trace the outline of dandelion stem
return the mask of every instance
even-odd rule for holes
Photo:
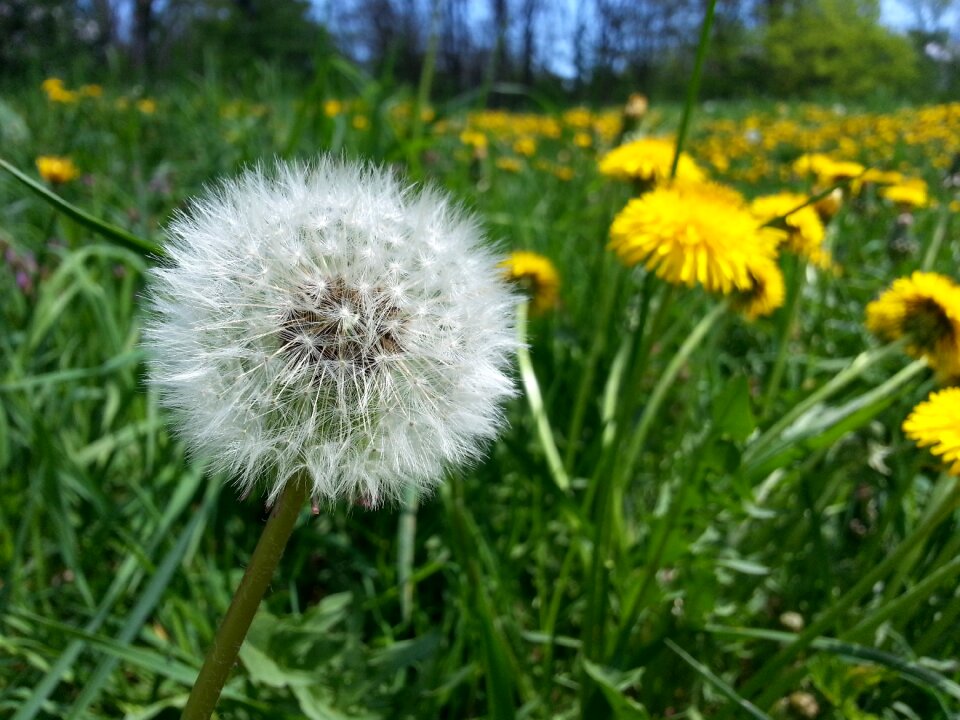
[[[626,448],[621,465],[620,480],[616,485],[621,489],[627,482],[641,453],[660,407],[668,391],[672,386],[681,368],[709,331],[722,316],[727,307],[725,303],[718,303],[693,329],[664,370],[650,395],[638,425]]]
[[[687,86],[687,94],[680,124],[678,131],[676,147],[671,169],[670,178],[675,177],[684,143],[688,132],[690,119],[699,89],[701,77],[716,6],[716,0],[709,0],[704,17],[698,44],[693,72],[690,81]]]
[[[295,525],[298,516],[308,497],[308,486],[299,476],[287,482],[273,509],[230,606],[222,621],[192,690],[182,716],[182,720],[205,720],[211,716],[237,657],[238,653]]]
[[[569,490],[570,482],[557,448],[552,429],[546,411],[528,348],[525,343],[529,303],[523,302],[518,305],[517,312],[518,362],[521,378],[540,441],[544,451],[551,476],[558,488],[565,493]]]
[[[798,418],[817,404],[822,402],[862,375],[871,366],[902,349],[904,342],[900,341],[865,351],[854,358],[849,365],[838,373],[826,383],[788,411],[756,440],[744,450],[743,465],[752,464],[757,458],[762,457],[761,452]]]
[[[786,305],[780,319],[777,342],[777,353],[764,398],[762,415],[766,417],[769,413],[778,393],[786,365],[787,351],[790,344],[790,338],[798,320],[800,304],[800,298],[803,293],[804,281],[806,273],[806,263],[797,258],[793,264],[788,297],[786,301]]]
[[[609,253],[605,253],[602,266],[605,276],[601,285],[603,293],[599,303],[600,311],[597,317],[593,341],[581,377],[567,437],[567,446],[565,456],[565,466],[568,471],[573,473],[586,411],[590,400],[598,362],[607,345],[609,321],[619,289],[621,274],[616,274],[613,278],[609,277],[610,266],[614,261]]]
[[[922,262],[921,270],[927,272],[931,271],[935,262],[946,233],[951,213],[949,203],[943,202],[941,206],[936,227],[932,235],[931,241],[927,249]]]

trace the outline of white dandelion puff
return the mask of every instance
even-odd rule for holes
[[[294,474],[309,478],[314,502],[352,501],[373,505],[400,498],[409,485],[426,492],[439,482],[446,468],[476,459],[502,426],[500,403],[515,392],[509,371],[516,345],[511,325],[514,301],[475,221],[436,189],[414,190],[380,167],[324,158],[313,165],[281,164],[268,172],[257,168],[207,191],[170,224],[169,262],[152,273],[149,297],[152,312],[145,331],[152,385],[158,388],[162,403],[178,416],[178,430],[192,451],[210,458],[216,470],[230,472],[245,494],[263,484],[271,503]]]

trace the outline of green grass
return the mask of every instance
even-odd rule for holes
[[[114,106],[122,87],[76,105],[51,106],[37,87],[26,87],[4,101],[25,122],[26,136],[3,138],[3,158],[33,177],[38,154],[70,154],[85,174],[56,192],[92,216],[158,245],[169,214],[214,177],[274,155],[307,158],[326,151],[403,164],[416,155],[422,178],[439,183],[477,212],[500,247],[531,249],[551,257],[563,280],[557,310],[529,321],[530,363],[544,400],[541,416],[521,396],[508,407],[509,427],[479,466],[451,475],[436,498],[421,498],[414,523],[398,509],[348,508],[301,518],[220,705],[222,718],[793,717],[782,700],[797,691],[810,692],[826,718],[946,718],[960,709],[957,485],[928,454],[904,440],[899,423],[936,382],[897,351],[881,352],[863,328],[864,305],[892,280],[919,267],[940,223],[957,221],[933,208],[916,212],[914,252],[892,256],[886,243],[897,213],[872,195],[847,205],[831,225],[831,242],[844,273],[811,273],[801,285],[796,326],[784,325],[783,311],[755,324],[723,310],[664,385],[660,409],[645,420],[652,392],[695,327],[718,303],[699,290],[675,289],[621,266],[605,248],[610,222],[631,191],[597,174],[595,152],[572,146],[573,128],[538,140],[538,152],[516,174],[496,169],[511,141],[493,139],[488,158],[474,161],[457,137],[465,108],[440,106],[416,147],[395,109],[412,97],[337,67],[300,94],[267,72],[255,95],[236,97],[227,84],[197,78],[158,95],[155,115]],[[146,386],[139,341],[144,270],[156,261],[66,217],[5,173],[0,184],[0,241],[20,258],[31,251],[39,267],[26,294],[17,286],[12,259],[0,271],[0,478],[0,715],[19,718],[176,717],[261,529],[266,513],[258,497],[240,502],[227,479],[205,475],[202,459],[188,459]],[[899,145],[876,163],[908,162],[945,205],[949,198],[925,149]],[[322,112],[328,97],[358,98],[368,129]],[[960,250],[947,233],[932,266],[954,276]],[[764,408],[782,330],[786,345],[782,381]],[[787,611],[801,615],[806,629],[790,633],[779,618]],[[537,159],[573,170],[569,182],[536,165]],[[702,115],[693,115],[693,148],[706,138]],[[655,129],[674,129],[675,110],[648,122]],[[750,196],[772,189],[769,180],[739,187]],[[818,402],[787,414],[823,386]],[[544,451],[546,433],[555,441],[559,459]],[[866,368],[843,372],[864,351]],[[557,459],[571,487],[557,482]]]

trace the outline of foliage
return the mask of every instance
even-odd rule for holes
[[[786,188],[810,196],[812,182],[790,170],[801,152],[819,151],[925,180],[937,205],[910,211],[911,222],[870,183],[851,186],[827,233],[837,271],[816,270],[785,256],[789,304],[769,318],[750,322],[699,289],[671,289],[641,269],[625,269],[606,248],[610,224],[634,188],[600,176],[597,159],[621,136],[620,113],[548,106],[543,113],[466,112],[459,106],[425,106],[346,65],[332,64],[305,91],[264,68],[251,96],[210,77],[151,96],[115,85],[65,103],[52,101],[37,87],[21,87],[3,110],[30,131],[4,147],[5,159],[29,175],[37,155],[69,155],[83,174],[52,190],[78,212],[66,217],[6,171],[0,184],[0,323],[0,473],[0,715],[17,717],[176,717],[262,524],[265,508],[205,473],[203,458],[187,458],[142,380],[140,300],[145,269],[156,257],[113,243],[127,233],[161,245],[168,217],[210,179],[272,154],[309,157],[321,150],[406,165],[416,177],[440,183],[479,213],[502,248],[531,250],[550,258],[561,277],[556,308],[529,320],[522,395],[509,405],[509,431],[482,462],[413,507],[372,512],[356,506],[302,517],[223,699],[221,713],[230,718],[363,717],[712,717],[775,716],[797,691],[816,698],[822,717],[947,718],[960,704],[957,623],[960,612],[956,481],[902,436],[901,422],[936,380],[895,346],[877,347],[863,328],[864,308],[894,279],[921,268],[955,276],[960,248],[946,239],[956,223],[955,197],[942,181],[960,139],[958,106],[895,108],[876,114],[803,106],[726,105],[698,111],[689,151],[695,160],[751,197]],[[677,107],[654,106],[639,128],[655,136],[676,129]]]
[[[763,46],[768,59],[769,84],[774,92],[785,95],[831,93],[839,97],[861,98],[883,91],[896,96],[909,92],[918,78],[916,55],[910,41],[878,25],[877,18],[848,0],[815,0],[811,2],[796,3],[792,9],[768,27],[763,38]]]

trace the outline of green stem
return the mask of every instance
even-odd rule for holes
[[[563,464],[569,472],[573,471],[587,408],[592,395],[593,386],[597,365],[607,343],[609,319],[613,309],[621,274],[617,273],[614,278],[601,278],[602,295],[599,304],[600,310],[597,316],[593,340],[585,366],[582,371],[569,429],[567,435],[567,446]],[[607,252],[603,268],[608,268],[614,260]]]
[[[701,29],[697,50],[694,68],[690,81],[687,86],[687,93],[681,121],[678,131],[676,147],[671,169],[670,177],[675,178],[682,150],[688,132],[690,119],[692,115],[693,106],[699,91],[700,82],[716,6],[716,0],[709,0]]]
[[[727,307],[725,303],[718,303],[694,328],[680,347],[661,375],[648,400],[638,425],[623,455],[618,486],[624,485],[631,476],[635,465],[643,449],[650,430],[667,393],[672,387],[681,369],[709,331],[723,315]]]
[[[417,521],[418,493],[416,486],[410,485],[405,492],[398,525],[397,582],[400,594],[401,616],[403,622],[409,622],[412,616],[415,582],[413,577],[414,547]]]
[[[570,482],[557,448],[552,429],[544,405],[543,400],[526,341],[529,303],[525,301],[518,305],[517,312],[516,330],[519,348],[517,353],[521,379],[541,444],[543,448],[552,479],[559,489],[564,492],[569,491]]]
[[[924,256],[920,269],[924,271],[930,271],[933,267],[943,241],[945,237],[951,213],[948,201],[941,202],[937,225],[932,236],[931,241]]]
[[[637,586],[637,591],[625,599],[624,605],[613,657],[615,666],[619,666],[628,647],[633,629],[639,618],[647,593],[661,566],[664,553],[674,530],[680,522],[686,509],[686,502],[689,488],[695,485],[701,478],[702,460],[706,455],[714,436],[713,431],[708,431],[703,443],[693,451],[690,470],[686,477],[679,479],[678,485],[663,513],[658,534],[650,539],[653,546],[652,555],[645,561],[641,579],[633,584]]]
[[[207,720],[213,713],[223,688],[236,660],[240,648],[293,530],[301,509],[308,497],[308,485],[302,478],[296,476],[288,480],[268,520],[229,608],[222,621],[184,709],[181,720]]]
[[[762,417],[767,417],[777,396],[786,366],[787,351],[790,344],[790,338],[799,319],[800,299],[803,289],[806,272],[806,263],[799,259],[795,259],[786,305],[780,319],[777,342],[777,354],[763,401]]]
[[[786,413],[756,440],[747,447],[744,453],[743,464],[749,464],[756,458],[761,455],[760,451],[772,442],[799,417],[861,376],[866,370],[887,357],[894,354],[902,349],[904,343],[900,341],[865,351],[854,358],[848,366]]]
[[[960,500],[960,485],[955,478],[951,478],[952,487],[943,497],[940,505],[931,513],[891,552],[820,616],[789,645],[779,651],[743,688],[743,695],[747,697],[763,689],[757,704],[761,707],[769,706],[784,691],[780,671],[824,632],[829,629],[881,580],[893,570],[945,520],[954,512]]]
[[[423,133],[423,121],[421,115],[424,108],[428,105],[434,74],[438,49],[439,37],[437,30],[439,19],[439,3],[435,0],[432,4],[430,33],[421,71],[415,105],[412,109],[411,128],[411,137],[409,145],[409,163],[412,170],[419,173],[420,165],[421,142]]]

